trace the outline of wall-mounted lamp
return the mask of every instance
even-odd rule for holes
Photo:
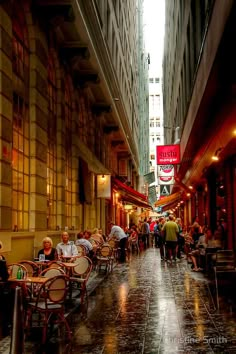
[[[221,147],[217,149],[212,157],[213,162],[214,161],[218,161],[219,160],[219,156],[220,152],[224,149]]]

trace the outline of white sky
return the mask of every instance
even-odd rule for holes
[[[150,66],[149,71],[157,71],[161,70],[163,50],[164,36],[165,7],[165,0],[144,0],[144,34],[146,51],[150,54],[150,59],[151,63]]]

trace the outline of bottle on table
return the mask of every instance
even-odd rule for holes
[[[17,271],[17,275],[16,276],[18,280],[24,279],[23,278],[24,274],[22,269],[20,266]]]

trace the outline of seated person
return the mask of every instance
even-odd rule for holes
[[[104,243],[104,240],[102,236],[99,232],[99,229],[98,228],[94,228],[91,235],[91,239],[92,239],[99,243],[99,247],[100,246]]]
[[[71,260],[76,256],[78,255],[78,251],[76,246],[74,243],[74,242],[69,241],[69,235],[66,231],[62,233],[62,242],[58,243],[56,247],[57,252],[59,259],[63,259],[63,257],[65,257],[69,259],[71,256]]]
[[[77,239],[75,243],[75,245],[81,245],[85,247],[86,252],[86,256],[89,256],[87,257],[92,258],[94,254],[94,251],[93,246],[89,240],[85,239],[83,233],[81,232],[77,234]]]
[[[200,234],[199,238],[196,244],[195,249],[190,254],[193,264],[193,271],[199,271],[204,270],[198,266],[197,262],[199,262],[200,256],[205,256],[205,250],[207,246],[207,238],[206,234]]]
[[[53,248],[53,243],[51,238],[49,237],[45,237],[42,242],[43,248],[44,249],[39,250],[38,254],[38,258],[40,258],[40,255],[44,255],[45,256],[45,260],[53,261],[58,259],[58,256],[56,248]]]
[[[3,282],[7,281],[9,276],[6,263],[5,257],[1,254],[0,255],[0,281],[4,281]],[[3,247],[3,245],[1,241],[0,242],[0,253]]]
[[[191,233],[189,232],[190,233],[185,233],[184,236],[185,240],[184,247],[184,251],[186,255],[187,261],[191,263],[192,263],[191,257],[189,255],[191,252],[194,246],[194,241],[193,241]]]

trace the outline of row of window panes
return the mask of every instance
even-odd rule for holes
[[[149,83],[159,83],[160,82],[160,78],[149,78]]]

